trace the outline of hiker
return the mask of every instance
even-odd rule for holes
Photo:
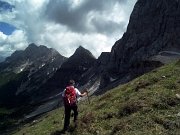
[[[72,109],[74,112],[74,123],[78,118],[78,112],[77,99],[78,97],[82,97],[86,95],[88,93],[88,89],[86,88],[84,93],[82,95],[81,93],[78,89],[74,87],[75,83],[75,81],[74,80],[70,80],[69,82],[69,86],[67,86],[64,90],[62,94],[64,103],[65,111],[64,127],[63,131],[65,132],[68,128],[70,123],[70,114]]]

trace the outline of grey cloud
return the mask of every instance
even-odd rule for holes
[[[46,9],[46,13],[49,19],[53,20],[54,21],[63,25],[65,25],[72,28],[72,29],[76,29],[81,24],[80,21],[82,20],[83,16],[83,12],[77,11],[68,11],[70,10],[69,8],[68,1],[57,0],[55,1],[50,1]]]
[[[96,29],[98,33],[103,33],[105,35],[113,34],[115,32],[120,30],[121,31],[125,31],[125,27],[124,27],[126,24],[126,22],[122,22],[118,23],[110,20],[105,20],[105,19],[103,20],[95,18],[94,17],[91,21],[93,25]]]
[[[120,4],[126,3],[128,1],[124,0],[85,0],[76,7],[72,9],[70,4],[70,0],[51,0],[47,5],[45,13],[48,19],[56,22],[57,23],[67,26],[67,27],[70,31],[82,33],[87,33],[99,31],[99,30],[90,29],[92,28],[87,25],[88,20],[87,15],[91,12],[96,12],[100,13],[104,11],[108,11],[110,9],[118,2]],[[106,23],[105,25],[112,23],[111,25],[117,24],[115,22],[111,21],[108,22],[104,19],[102,23]],[[93,27],[96,28],[98,27]]]

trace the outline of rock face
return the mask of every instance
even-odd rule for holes
[[[103,71],[105,71],[107,67],[108,62],[110,58],[110,53],[108,52],[102,52],[101,54],[96,61],[94,65],[94,66],[97,70],[97,73],[103,73]]]
[[[138,0],[136,4],[130,17],[130,20],[126,31],[121,39],[116,42],[112,48],[111,54],[107,69],[104,74],[107,74],[105,79],[107,80],[107,77],[118,78],[122,78],[132,70],[132,67],[135,67],[139,62],[148,60],[149,58],[159,54],[160,52],[165,51],[169,51],[174,52],[178,54],[180,51],[180,12],[180,1],[176,0],[172,1],[166,0],[153,0],[153,2],[148,0]]]

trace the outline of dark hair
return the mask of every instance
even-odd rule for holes
[[[75,81],[71,79],[69,82],[69,85],[75,85]]]

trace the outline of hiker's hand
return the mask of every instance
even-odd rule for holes
[[[87,89],[86,87],[85,92],[88,93],[88,88]]]

